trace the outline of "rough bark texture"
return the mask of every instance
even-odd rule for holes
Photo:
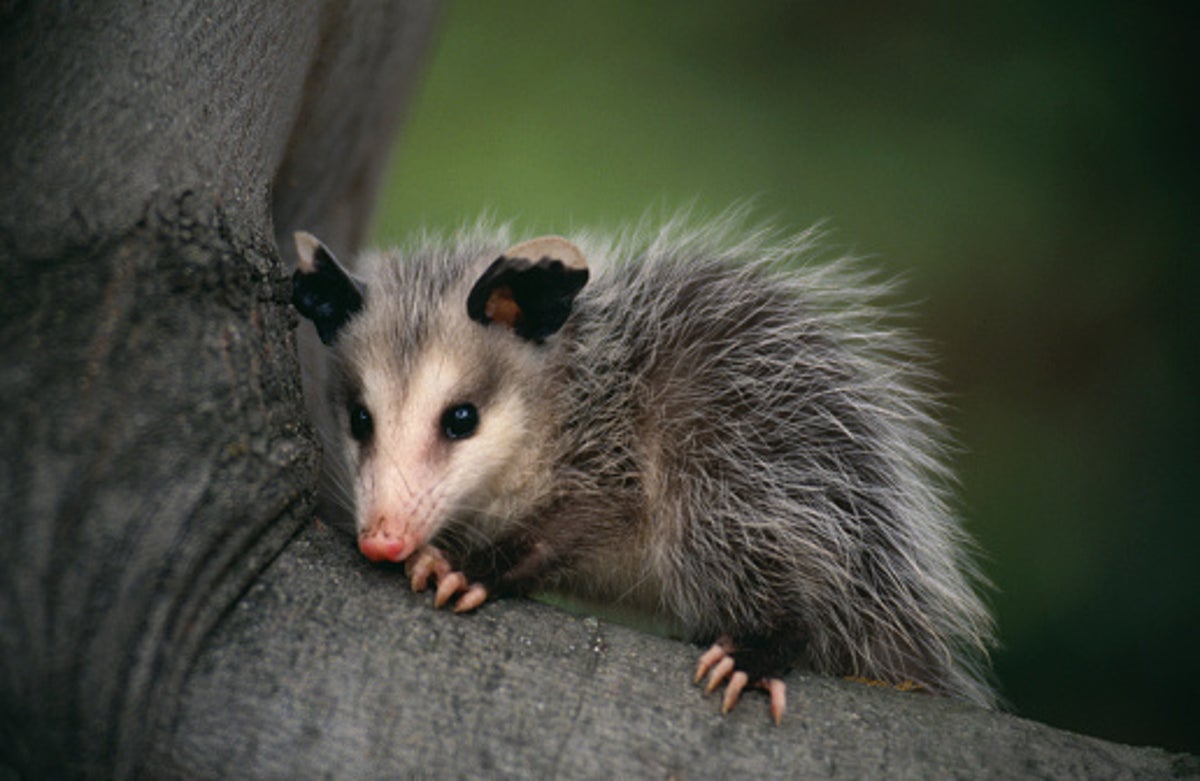
[[[310,513],[317,460],[299,397],[288,274],[278,258],[274,237],[299,227],[298,219],[351,247],[363,234],[383,158],[432,28],[430,1],[278,2],[137,3],[0,3],[0,364],[0,506],[4,507],[0,559],[0,764],[26,776],[135,774],[175,709],[177,693],[201,639]]]
[[[807,675],[789,677],[789,713],[778,729],[770,723],[765,694],[752,692],[726,717],[690,683],[698,649],[526,600],[494,601],[468,617],[432,609],[430,594],[411,595],[397,569],[363,564],[349,536],[317,525],[303,532],[258,580],[217,632],[191,677],[167,753],[155,757],[154,771],[165,778],[273,777],[711,779],[716,778],[1082,778],[1086,779],[1183,777],[1200,771],[1195,759],[1114,744],[958,703]]]
[[[365,565],[348,539],[310,522],[317,459],[300,401],[287,272],[275,240],[305,226],[347,251],[361,239],[386,149],[429,36],[434,9],[424,1],[134,3],[0,3],[0,508],[0,777],[546,777],[943,777],[947,776],[1142,777],[1196,774],[1196,759],[1109,744],[959,705],[809,677],[791,679],[791,716],[776,730],[755,695],[724,719],[686,683],[696,652],[689,647],[520,600],[496,603],[467,618],[434,612],[392,570]]]

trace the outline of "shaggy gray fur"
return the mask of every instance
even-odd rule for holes
[[[335,344],[336,368],[327,396],[338,410],[368,365],[387,366],[401,395],[413,367],[433,350],[453,349],[481,374],[475,384],[518,394],[537,412],[523,449],[544,472],[526,494],[495,502],[448,504],[437,542],[464,562],[518,534],[537,541],[544,565],[521,579],[517,590],[549,588],[647,609],[698,642],[729,634],[742,650],[738,667],[769,676],[797,662],[824,673],[915,685],[991,707],[995,699],[984,673],[993,630],[961,523],[947,502],[946,442],[922,349],[881,303],[893,289],[853,259],[822,260],[810,231],[784,240],[765,230],[747,231],[735,215],[693,228],[683,219],[610,237],[573,235],[593,270],[563,330],[539,346],[465,318],[462,301],[481,271],[512,243],[508,231],[482,224],[447,242],[425,238],[400,251],[367,255],[359,265],[367,280],[366,307]],[[340,432],[329,432],[349,477],[363,455]]]

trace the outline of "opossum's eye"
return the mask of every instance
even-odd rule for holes
[[[352,404],[349,410],[349,419],[351,436],[358,442],[363,443],[369,440],[373,431],[373,421],[370,413],[365,407],[360,404]]]
[[[449,439],[461,439],[471,436],[477,429],[479,422],[479,414],[477,409],[473,404],[467,403],[448,408],[443,414],[441,421],[442,430]]]

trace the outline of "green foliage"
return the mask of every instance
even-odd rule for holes
[[[1200,751],[1190,706],[1200,694],[1191,666],[1200,640],[1200,527],[1194,490],[1200,485],[1200,360],[1192,191],[1185,22],[1151,6],[1016,2],[835,3],[674,1],[459,0],[449,6],[442,34],[396,154],[374,238],[389,243],[423,226],[447,230],[488,210],[527,233],[614,226],[688,205],[709,214],[749,197],[762,217],[796,230],[827,217],[835,243],[908,277],[908,296],[920,301],[918,327],[937,347],[960,441],[964,511],[986,554],[1004,646],[995,661],[1005,692],[1019,714],[1108,738]]]

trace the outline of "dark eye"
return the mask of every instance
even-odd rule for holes
[[[367,442],[371,437],[373,430],[373,421],[370,413],[365,407],[360,404],[352,404],[349,410],[349,419],[351,436],[357,441],[361,443]]]
[[[443,414],[441,420],[442,431],[448,439],[462,439],[471,436],[477,429],[479,422],[479,414],[477,409],[473,404],[467,403],[448,408]]]

